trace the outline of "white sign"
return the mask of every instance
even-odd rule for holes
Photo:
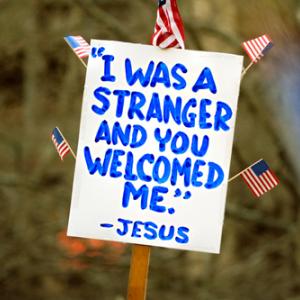
[[[110,41],[92,40],[92,52],[89,58],[85,85],[71,207],[68,229],[68,235],[74,236],[207,252],[218,253],[220,249],[228,177],[243,57],[236,55],[175,49],[164,50],[151,46]]]

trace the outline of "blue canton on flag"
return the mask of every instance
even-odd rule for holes
[[[255,176],[259,176],[261,175],[268,170],[269,170],[269,168],[267,164],[264,160],[260,160],[259,162],[251,167],[254,172],[257,175]]]
[[[275,45],[270,41],[266,47],[262,50],[262,55],[264,55]]]

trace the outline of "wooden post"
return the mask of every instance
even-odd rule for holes
[[[150,250],[151,250],[150,246],[138,245],[132,245],[132,252],[130,268],[128,286],[127,300],[145,300],[146,298],[147,287],[148,277],[149,262],[150,256]]]

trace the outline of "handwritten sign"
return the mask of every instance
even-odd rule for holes
[[[220,249],[227,185],[242,64],[242,57],[229,54],[172,49],[164,50],[151,46],[110,41],[91,40],[92,51],[88,63],[84,93],[77,158],[75,170],[71,208],[67,235],[190,250],[218,253]]]

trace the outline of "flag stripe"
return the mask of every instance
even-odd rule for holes
[[[249,173],[245,172],[242,174],[241,175],[241,176],[244,180],[245,182],[248,186],[250,190],[255,197],[259,197],[259,194],[255,187],[254,185],[253,187],[253,185],[250,179],[249,179],[247,174]]]
[[[65,149],[61,151],[61,155],[62,159],[67,153],[69,153],[70,150],[67,146]]]
[[[250,168],[248,172],[249,172],[249,176],[251,177],[251,180],[255,185],[260,194],[263,194],[264,192],[264,188],[265,190],[264,185],[263,187],[257,179],[251,168]]]
[[[261,47],[255,38],[252,42],[251,47],[252,45],[252,51],[254,48],[254,54],[257,58],[259,56]]]
[[[159,1],[159,6],[157,10],[157,15],[156,22],[153,35],[152,34],[151,41],[152,45],[161,47],[162,48],[170,48],[177,47],[184,48],[184,30],[182,21],[179,12],[177,5],[176,0],[167,0],[163,1]]]
[[[176,43],[177,44],[176,38],[172,35],[167,37],[162,41],[160,43],[160,47],[163,48],[167,48],[169,44],[170,45],[173,44],[174,40]]]
[[[251,59],[252,61],[256,61],[255,55],[254,55],[252,50],[251,50],[249,45],[247,43],[246,45],[245,43],[244,48],[246,51],[248,55]]]
[[[268,182],[268,185],[269,189],[271,189],[275,186],[273,182],[272,181],[272,180],[267,172],[261,175],[261,177]]]
[[[273,180],[274,180],[277,186],[279,184],[279,180],[275,173],[271,170],[268,171],[270,172],[268,172]]]
[[[274,174],[271,174],[273,173],[269,170],[266,174],[271,181],[272,182],[272,186],[276,187],[274,186],[278,185],[279,181],[278,180]]]
[[[251,171],[252,175],[257,184],[260,188],[262,192],[262,194],[268,191],[268,188],[266,183],[263,177],[263,175],[262,175],[258,178],[253,171],[252,169]]]
[[[267,172],[261,175],[263,181],[264,179],[266,183],[269,190],[271,190],[274,185],[272,182],[272,181]]]
[[[181,49],[182,47],[184,50],[184,42],[183,38],[182,38],[184,34],[182,29],[183,27],[182,25],[180,29],[177,24],[181,22],[181,20],[177,6],[176,1],[171,1],[169,5],[169,15],[171,27],[179,44],[180,45],[182,45]]]
[[[162,28],[163,32],[167,32],[168,31],[169,23],[170,23],[168,17],[167,12],[164,7],[160,7],[159,10],[159,12],[157,20],[157,25],[161,30]]]
[[[244,173],[246,174],[245,175],[248,180],[250,187],[254,192],[255,193],[257,197],[261,194],[261,191],[259,187],[255,181],[253,179],[250,172],[248,171]]]
[[[84,58],[89,56],[91,49],[90,45],[80,36],[68,36],[64,38],[79,58]]]
[[[250,189],[253,194],[255,197],[259,197],[263,195],[265,193],[269,191],[278,185],[279,181],[275,174],[271,171],[267,164],[264,160],[260,160],[243,171],[241,172],[241,176],[244,181]]]
[[[70,151],[71,150],[69,145],[62,135],[57,127],[56,126],[52,132],[51,138],[61,159],[62,160]]]
[[[257,63],[258,61],[272,46],[273,45],[271,39],[266,35],[264,35],[259,37],[242,43],[242,45],[244,49],[252,61],[252,62]]]
[[[66,148],[67,150],[68,146],[64,141],[63,143],[61,143],[58,147],[59,152],[62,153],[65,151]]]

